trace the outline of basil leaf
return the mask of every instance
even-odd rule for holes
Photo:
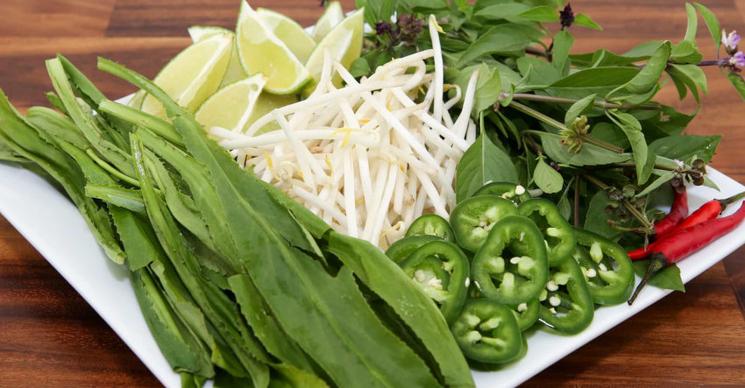
[[[703,56],[698,49],[696,45],[692,41],[684,40],[673,46],[671,54],[671,60],[673,63],[684,64],[696,64],[702,60]]]
[[[656,140],[649,145],[649,149],[658,155],[673,159],[686,161],[695,156],[707,162],[711,160],[721,139],[720,135],[709,136],[687,135],[677,135],[661,138]]]
[[[565,165],[580,166],[603,165],[624,162],[630,160],[630,155],[625,153],[621,154],[607,150],[592,144],[587,143],[583,144],[581,150],[576,153],[570,151],[561,143],[561,139],[559,135],[546,132],[535,132],[541,139],[543,148],[545,152],[552,160]]]
[[[623,131],[619,128],[611,123],[603,121],[598,123],[593,126],[589,136],[626,149],[629,147],[629,142]]]
[[[648,58],[648,56],[643,56],[639,57],[635,56],[620,55],[605,49],[600,49],[593,52],[578,54],[574,54],[570,55],[573,64],[582,67],[616,66],[627,66]]]
[[[545,85],[549,85],[556,82],[562,78],[562,73],[556,67],[542,59],[530,56],[524,56],[517,59],[517,67],[524,79],[522,83],[529,85],[537,85],[541,86]]]
[[[623,54],[624,57],[638,57],[644,59],[650,57],[664,41],[658,41],[654,40],[652,41],[644,42],[634,47]]]
[[[405,9],[410,10],[419,9],[426,10],[430,10],[443,9],[447,7],[448,3],[444,0],[399,0],[398,3],[400,3]]]
[[[672,64],[667,68],[668,73],[674,81],[679,92],[681,95],[680,84],[685,85],[691,92],[697,102],[700,102],[699,89],[705,95],[708,91],[706,75],[700,67],[694,64],[683,65],[681,64]]]
[[[721,190],[717,184],[706,175],[704,175],[704,181],[703,186],[708,187],[717,191],[721,191]]]
[[[491,66],[495,68],[499,72],[502,88],[504,90],[508,90],[521,82],[521,76],[516,71],[500,62],[494,62]]]
[[[650,155],[648,151],[648,147],[644,135],[641,130],[641,125],[637,119],[632,115],[628,113],[613,110],[607,111],[607,115],[617,126],[621,128],[626,135],[630,143],[635,164],[638,184],[644,184],[648,179],[652,169],[646,170],[645,166]]]
[[[519,15],[524,12],[530,9],[528,5],[512,2],[495,4],[481,8],[476,13],[475,11],[474,16],[488,20],[498,20],[519,21]]]
[[[560,71],[563,76],[569,69],[569,53],[574,42],[573,36],[566,30],[561,30],[553,37],[552,60],[553,66]]]
[[[646,92],[658,83],[659,79],[667,66],[667,62],[670,56],[671,50],[671,44],[667,41],[660,45],[637,75],[632,78],[625,86],[625,88],[629,93],[638,94]]]
[[[590,68],[578,71],[550,85],[546,90],[550,95],[570,98],[582,98],[592,93],[603,95],[631,80],[639,71],[638,68],[609,66],[610,67],[602,67]]]
[[[501,80],[499,72],[496,68],[483,63],[477,65],[469,66],[458,72],[452,81],[460,87],[462,91],[466,90],[468,82],[473,72],[479,70],[479,75],[476,86],[476,90],[474,96],[474,102],[473,115],[477,115],[478,113],[487,109],[496,103],[501,93]]]
[[[383,21],[387,22],[390,21],[395,10],[395,6],[394,1],[387,0],[385,1],[362,1],[356,0],[356,8],[358,9],[364,6],[364,17],[367,24],[374,26],[378,22]]]
[[[601,190],[596,193],[590,200],[587,211],[584,224],[584,229],[592,231],[610,239],[615,239],[615,237],[619,235],[619,231],[611,227],[608,223],[608,214],[606,209],[610,203],[610,200],[606,192]]]
[[[559,14],[554,7],[550,6],[537,6],[521,13],[517,16],[525,20],[539,22],[559,22]]]
[[[745,100],[745,81],[739,74],[734,72],[730,72],[727,77],[743,100]]]
[[[636,195],[636,197],[641,197],[646,195],[658,188],[665,183],[669,182],[671,180],[675,177],[675,172],[671,171],[667,171],[661,175],[656,179],[649,184],[646,188]]]
[[[551,194],[559,192],[563,188],[564,180],[561,174],[545,162],[543,157],[539,157],[533,175],[533,179],[536,184],[544,193]]]
[[[604,29],[587,15],[582,13],[577,13],[575,17],[573,24],[579,26],[595,30],[601,31]]]
[[[649,279],[648,284],[659,288],[672,290],[676,291],[685,292],[685,286],[680,275],[680,270],[677,265],[673,264],[660,271]],[[633,264],[635,272],[638,276],[643,276],[649,264],[649,260],[644,260],[640,261],[634,261]]]
[[[653,116],[648,119],[644,119],[637,116],[642,122],[646,138],[650,141],[670,135],[678,134],[682,133],[690,121],[695,117],[695,113],[690,115],[680,112],[669,106],[661,105],[660,111],[652,112]],[[636,115],[638,112],[632,112]]]
[[[459,202],[470,197],[474,193],[485,184],[491,182],[505,182],[518,183],[518,176],[514,165],[509,156],[492,142],[489,137],[482,134],[477,139],[466,151],[462,157],[456,168],[455,190],[456,194],[456,201]]]
[[[693,3],[694,7],[696,8],[703,19],[710,33],[716,47],[717,51],[719,51],[721,44],[721,34],[722,30],[718,19],[714,13],[702,4],[698,3]]]
[[[687,27],[686,32],[684,38],[685,41],[689,41],[695,43],[696,34],[697,32],[698,20],[696,11],[694,7],[690,3],[686,3],[685,5],[687,17]]]
[[[567,111],[565,115],[564,123],[567,127],[571,127],[575,119],[585,112],[589,107],[592,107],[596,96],[595,94],[591,94],[573,103]]]
[[[359,57],[352,63],[349,69],[350,73],[355,77],[359,77],[364,76],[370,74],[372,70],[369,63],[365,57]]]
[[[489,54],[510,55],[522,51],[531,43],[538,40],[543,34],[538,30],[532,26],[513,24],[501,24],[493,27],[486,31],[463,52],[456,66],[463,66],[480,57]]]

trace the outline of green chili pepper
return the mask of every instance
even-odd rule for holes
[[[530,301],[538,296],[548,280],[548,267],[545,247],[541,233],[529,218],[518,216],[509,216],[494,225],[481,249],[476,254],[473,261],[472,279],[483,295],[488,298],[500,303],[515,305]]]
[[[517,215],[518,213],[517,209],[513,203],[500,197],[489,195],[484,195],[470,198],[458,204],[453,211],[450,218],[456,240],[461,247],[471,252],[475,252],[479,249],[486,239],[493,225],[506,216]]]
[[[524,331],[533,326],[538,319],[540,308],[540,304],[537,298],[526,302],[524,302],[517,305],[510,306],[517,321],[521,331]]]
[[[405,237],[395,242],[386,250],[385,254],[394,262],[399,264],[406,260],[412,254],[423,245],[432,241],[440,240],[440,238],[429,235],[417,235],[413,236]]]
[[[485,195],[495,195],[518,204],[531,198],[530,195],[524,187],[513,183],[503,182],[492,182],[483,186],[475,192],[474,196]]]
[[[465,302],[467,293],[467,287],[466,283],[469,273],[469,262],[466,256],[455,244],[442,240],[436,240],[424,244],[406,259],[401,265],[404,272],[415,281],[428,296],[435,301],[446,320],[450,323],[457,317]]]
[[[469,359],[468,362],[469,367],[474,370],[487,372],[494,371],[498,371],[504,368],[506,364],[492,364],[475,361]],[[527,354],[528,346],[526,335],[522,335],[522,346],[520,352],[508,363],[513,363],[518,361],[522,358]]]
[[[619,304],[628,300],[634,287],[634,272],[632,264],[623,248],[616,243],[593,233],[577,229],[576,234],[577,245],[573,257],[578,263],[587,283],[593,299],[596,304],[607,305]]]
[[[570,257],[574,251],[576,244],[574,231],[570,224],[564,219],[555,204],[548,200],[535,198],[524,202],[517,208],[521,215],[528,217],[535,222],[538,227],[543,233],[548,251],[549,265],[554,266],[559,264]]]
[[[498,364],[510,362],[521,356],[523,349],[523,343],[521,331],[512,312],[508,307],[487,299],[478,299],[467,302],[461,314],[451,326],[451,330],[463,353],[470,359],[481,363],[492,364]]]
[[[573,260],[567,260],[557,266],[551,268],[550,280],[546,283],[546,290],[542,291],[539,297],[541,303],[539,317],[541,322],[561,333],[574,334],[581,332],[591,323],[594,315],[594,304],[587,285],[578,264]]]
[[[455,242],[452,230],[447,220],[440,216],[435,214],[427,214],[421,216],[412,222],[406,233],[407,237],[411,236],[426,235],[435,236],[451,242]]]

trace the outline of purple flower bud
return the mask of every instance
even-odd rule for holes
[[[565,7],[559,12],[560,16],[560,22],[563,29],[569,28],[575,20],[575,16],[570,4],[571,3],[567,3]]]
[[[730,59],[730,64],[740,68],[745,68],[745,54],[741,51],[737,51]]]
[[[727,34],[725,30],[722,30],[722,44],[725,48],[728,53],[734,53],[736,50],[741,38],[739,34],[734,30]]]
[[[387,22],[377,22],[375,26],[376,33],[379,35],[383,35],[391,32],[392,28],[391,29],[391,24]]]

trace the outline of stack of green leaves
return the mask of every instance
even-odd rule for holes
[[[109,259],[129,267],[135,293],[145,318],[166,359],[182,377],[183,386],[201,386],[206,379],[214,378],[217,386],[392,386],[473,386],[470,371],[437,307],[381,252],[369,243],[336,233],[306,209],[246,171],[206,135],[195,119],[148,79],[104,58],[99,61],[99,68],[140,87],[164,105],[170,122],[110,101],[63,56],[46,61],[54,89],[50,99],[58,110],[35,107],[22,116],[0,91],[0,158],[41,171],[61,186],[81,212]]]

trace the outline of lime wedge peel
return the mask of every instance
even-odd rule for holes
[[[195,119],[204,126],[207,131],[214,127],[219,127],[231,131],[241,131],[247,126],[257,100],[261,94],[266,81],[263,76],[259,74],[241,81],[236,82],[221,89],[203,103],[197,111],[195,115]]]
[[[190,37],[193,43],[197,43],[217,34],[230,34],[233,32],[223,27],[214,26],[198,25],[193,25],[195,26],[190,26],[187,30]]]
[[[340,23],[331,30],[316,47],[306,64],[307,69],[314,81],[313,84],[320,81],[323,68],[324,60],[326,53],[330,54],[332,62],[340,62],[343,67],[348,68],[361,54],[363,39],[364,15],[364,8],[352,13]],[[303,91],[306,95],[313,90],[314,85],[311,85]],[[334,81],[335,84],[340,84],[340,79],[337,77]]]
[[[316,41],[296,22],[292,19],[284,15],[268,9],[262,8],[258,8],[256,11],[266,27],[270,29],[274,34],[278,38],[287,45],[287,46],[301,63],[306,63],[316,45]]]
[[[236,29],[237,45],[240,61],[246,73],[250,75],[261,73],[266,77],[266,84],[265,88],[268,92],[276,94],[292,94],[297,92],[307,83],[310,78],[308,71],[292,52],[272,31],[261,19],[257,12],[252,9],[246,2],[242,2],[239,19]]]
[[[336,26],[344,20],[344,13],[341,4],[337,1],[332,1],[327,6],[322,16],[318,20],[313,29],[312,37],[315,41],[320,43],[327,34]]]
[[[225,75],[232,50],[234,38],[231,33],[220,33],[208,37],[201,41],[186,48],[172,59],[160,72],[153,81],[159,86],[180,105],[193,112],[210,96],[218,89]],[[154,97],[147,95],[142,102],[141,108],[144,112],[153,114],[161,117],[166,117],[163,107]]]
[[[234,41],[230,60],[226,71],[220,86],[222,88],[233,83],[247,78],[248,76],[243,69],[238,56],[238,51]],[[197,43],[216,34],[229,34],[234,36],[233,32],[222,27],[212,26],[206,26],[196,25],[188,28],[188,32],[193,42]]]

